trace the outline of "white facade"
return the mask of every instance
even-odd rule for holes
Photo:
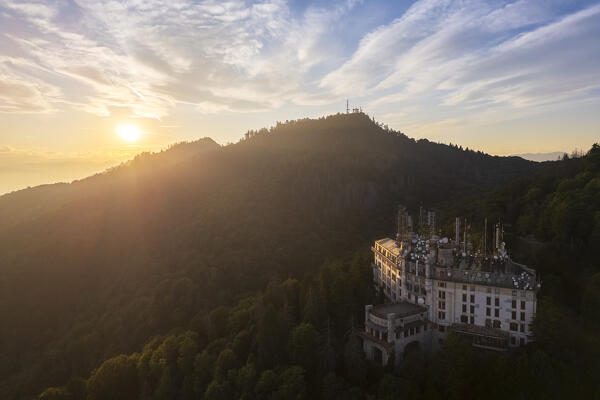
[[[440,240],[434,236],[426,241],[411,232],[399,232],[399,241],[387,238],[376,241],[373,246],[374,258],[373,268],[375,284],[390,302],[409,302],[426,307],[428,319],[438,339],[443,339],[449,328],[469,338],[475,346],[498,349],[525,344],[532,340],[531,325],[536,312],[536,296],[537,284],[535,271],[525,266],[512,262],[501,244],[492,257],[470,252],[470,246],[458,241]]]

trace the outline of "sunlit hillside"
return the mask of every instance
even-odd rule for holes
[[[2,387],[2,398],[19,398],[19,393],[35,393],[45,387],[65,384],[74,375],[85,377],[101,361],[118,353],[135,351],[152,336],[190,325],[218,305],[229,305],[272,280],[306,276],[325,260],[346,255],[378,235],[393,230],[393,213],[399,201],[415,207],[422,202],[432,207],[485,190],[506,180],[534,172],[539,166],[519,158],[502,158],[425,141],[415,141],[398,132],[385,130],[363,113],[335,115],[316,120],[291,121],[249,134],[236,144],[220,147],[210,140],[178,145],[159,154],[143,155],[111,171],[73,183],[33,188],[0,197],[0,214],[5,222],[0,228],[1,319],[5,321],[0,328]]]

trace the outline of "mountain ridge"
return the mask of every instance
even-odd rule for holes
[[[0,397],[10,399],[19,390],[31,390],[63,383],[77,371],[85,374],[100,361],[117,353],[135,350],[150,337],[188,324],[216,307],[236,301],[242,295],[262,288],[269,280],[308,275],[327,258],[345,255],[376,237],[393,230],[393,213],[399,201],[415,208],[422,202],[434,206],[466,193],[474,193],[538,169],[537,164],[516,158],[496,157],[422,140],[416,141],[400,133],[383,129],[364,114],[340,114],[314,120],[289,121],[261,131],[250,131],[238,144],[216,147],[208,142],[208,150],[186,160],[162,167],[154,165],[152,155],[141,156],[131,164],[83,182],[54,188],[75,190],[57,203],[33,190],[25,191],[19,202],[0,202],[2,218],[12,217],[11,223],[0,227],[0,318],[7,323],[0,326],[0,353],[7,355],[0,362]],[[50,205],[32,215],[19,208],[42,203]],[[48,360],[53,360],[53,370],[40,374]],[[68,360],[55,359],[55,354],[70,354]]]

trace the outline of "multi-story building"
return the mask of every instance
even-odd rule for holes
[[[396,239],[386,238],[375,241],[372,249],[374,253],[373,271],[375,284],[389,302],[395,304],[411,303],[426,309],[426,326],[431,326],[427,334],[432,338],[418,341],[423,344],[429,342],[435,344],[443,340],[449,331],[468,339],[474,346],[498,350],[525,344],[532,340],[531,324],[536,312],[536,292],[539,287],[535,270],[511,260],[506,251],[502,241],[503,233],[500,224],[495,225],[491,252],[487,253],[487,239],[483,250],[475,251],[469,241],[467,228],[461,233],[460,219],[456,219],[456,232],[454,240],[442,238],[435,234],[435,214],[420,212],[419,233],[414,232],[412,219],[401,206],[398,215],[398,233]],[[377,330],[372,326],[379,321],[371,316],[376,307],[367,306],[366,324],[363,341],[367,357],[372,358],[375,341],[370,339]],[[394,350],[398,361],[403,350],[396,346]]]

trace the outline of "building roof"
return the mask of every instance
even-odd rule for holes
[[[395,256],[398,256],[400,253],[400,248],[395,240],[388,238],[382,238],[384,239],[377,240],[376,243],[377,244],[381,245],[383,248],[387,250]]]
[[[396,303],[385,304],[374,306],[371,311],[374,314],[382,318],[387,318],[387,314],[394,313],[396,318],[401,317],[405,317],[410,315],[419,314],[427,311],[427,308],[415,304],[404,301]]]

